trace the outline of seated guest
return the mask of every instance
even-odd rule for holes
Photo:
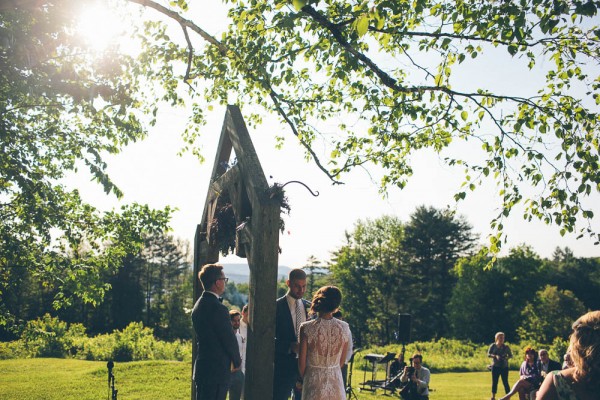
[[[572,326],[573,331],[570,338],[570,349],[569,353],[572,359],[573,367],[559,371],[554,371],[547,375],[538,393],[538,400],[561,400],[566,399],[589,400],[598,400],[600,391],[600,311],[593,311],[581,316]]]
[[[398,353],[398,356],[391,363],[389,369],[389,376],[390,380],[387,386],[388,389],[396,389],[400,387],[401,383],[399,379],[404,370],[406,366],[404,359],[404,354],[402,351]]]
[[[422,355],[418,353],[415,353],[410,360],[411,366],[406,366],[400,378],[400,382],[408,384],[401,390],[401,397],[406,400],[429,400],[429,390],[428,386],[430,381],[430,371],[426,368],[422,366]]]
[[[538,353],[539,356],[538,365],[541,377],[545,377],[549,372],[557,370],[561,370],[562,368],[560,363],[549,358],[549,352],[545,349],[541,349]]]
[[[499,400],[506,400],[511,398],[514,394],[519,393],[519,400],[526,400],[527,396],[531,391],[536,390],[541,382],[541,377],[537,361],[537,352],[533,349],[528,347],[525,352],[525,359],[522,364],[520,370],[520,378],[513,386],[510,392]]]

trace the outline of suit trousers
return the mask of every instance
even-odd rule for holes
[[[202,383],[195,381],[196,389],[196,400],[225,400],[227,395],[229,385],[227,384],[206,383]]]
[[[291,395],[299,376],[298,367],[298,362],[296,358],[292,356],[290,356],[280,358],[276,361],[275,366],[274,377],[273,400],[288,400]]]
[[[229,390],[229,400],[239,400],[242,398],[244,382],[244,376],[243,371],[239,370],[231,373],[231,380]]]

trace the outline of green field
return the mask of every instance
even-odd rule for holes
[[[39,399],[44,400],[95,400],[108,398],[107,363],[66,359],[39,359],[0,360],[0,399],[21,400]],[[113,371],[115,376],[115,385],[118,390],[118,398],[122,400],[145,399],[161,400],[190,399],[190,385],[191,367],[190,363],[163,361],[145,361],[141,362],[116,363]],[[466,400],[489,399],[490,393],[491,377],[489,372],[470,372],[466,373],[432,373],[431,386],[432,390],[430,398],[437,400]],[[363,371],[355,370],[352,379],[358,399],[397,398],[398,396],[383,396],[383,391],[379,390],[375,393],[358,390],[359,383],[363,381]],[[512,372],[510,381],[517,376]]]

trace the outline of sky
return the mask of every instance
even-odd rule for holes
[[[311,162],[305,160],[304,152],[287,127],[277,123],[274,118],[267,118],[260,126],[248,129],[269,184],[300,180],[320,195],[314,198],[302,185],[290,184],[285,189],[291,208],[290,216],[284,214],[285,230],[280,236],[280,265],[299,267],[305,265],[309,257],[314,256],[322,262],[327,262],[332,252],[344,244],[345,232],[350,231],[358,220],[374,219],[384,215],[394,215],[406,222],[418,206],[451,207],[464,217],[481,237],[481,243],[486,243],[490,220],[496,214],[499,202],[495,195],[498,189],[491,185],[485,184],[456,206],[453,197],[462,182],[462,175],[444,165],[437,155],[427,151],[418,152],[411,160],[414,173],[404,190],[391,188],[386,198],[379,193],[375,174],[359,168],[343,178],[345,185],[335,185]],[[78,188],[84,199],[104,211],[131,202],[146,203],[155,208],[162,208],[167,205],[177,208],[172,221],[173,235],[193,242],[196,225],[200,223],[216,150],[225,113],[225,107],[217,107],[207,112],[208,124],[201,130],[201,144],[206,162],[201,164],[189,153],[176,156],[182,145],[180,136],[188,116],[186,110],[164,107],[159,112],[157,125],[151,129],[147,140],[129,145],[119,155],[107,156],[108,173],[125,195],[120,201],[103,193],[99,185],[90,182],[88,175],[82,173],[68,176],[67,185]],[[576,240],[575,235],[560,236],[558,228],[537,221],[526,223],[520,213],[517,209],[504,224],[507,240],[502,254],[506,254],[507,249],[526,242],[542,257],[550,257],[557,246],[571,248],[577,257],[600,256],[600,248],[587,238]],[[532,78],[515,76],[513,68],[519,65],[496,62],[493,57],[487,61],[479,62],[457,79],[466,86],[483,82],[492,89],[520,91]],[[216,37],[223,28],[224,10],[205,8],[197,19],[201,26]],[[600,215],[600,196],[596,195],[589,202],[596,215]],[[281,151],[275,148],[275,135],[284,135],[287,139]],[[246,262],[234,256],[228,256],[220,262]],[[317,143],[316,148],[319,153],[323,148]],[[470,150],[459,147],[458,152]]]

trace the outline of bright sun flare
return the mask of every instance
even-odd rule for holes
[[[99,52],[107,50],[110,46],[114,44],[123,36],[126,31],[126,24],[124,20],[117,15],[113,9],[109,9],[98,4],[82,11],[77,29],[80,33],[85,41],[94,51]]]

